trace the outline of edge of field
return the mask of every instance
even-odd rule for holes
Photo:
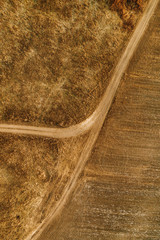
[[[116,91],[118,87],[120,79],[126,68],[138,44],[143,34],[147,24],[149,20],[147,18],[148,14],[154,6],[154,1],[149,2],[132,35],[128,43],[126,48],[121,56],[121,57],[113,72],[110,82],[99,104],[93,113],[85,120],[78,124],[65,128],[60,128],[40,127],[28,126],[18,125],[4,124],[0,124],[0,132],[6,133],[31,135],[47,137],[58,138],[65,138],[74,137],[79,135],[85,133],[91,129],[98,119],[102,118],[101,117],[108,107],[113,99]]]
[[[138,44],[144,33],[159,1],[160,0],[150,0],[144,12],[137,25],[129,42],[116,67],[110,82],[109,86],[108,86],[104,95],[100,103],[92,115],[83,122],[81,123],[65,129],[61,129],[41,128],[42,131],[38,134],[38,127],[36,130],[36,134],[33,134],[35,129],[25,129],[26,132],[29,131],[31,132],[27,134],[40,135],[43,134],[44,137],[46,133],[55,138],[63,138],[67,137],[76,136],[82,134],[91,129],[88,139],[81,153],[80,157],[74,170],[66,186],[60,199],[56,204],[52,210],[49,215],[25,240],[34,240],[38,239],[45,228],[49,225],[65,204],[69,196],[73,190],[76,184],[78,178],[82,171],[89,156],[100,131],[106,116],[109,110],[113,100],[123,74],[126,69],[131,58],[138,45]],[[23,129],[21,128],[18,130],[22,132],[19,132],[15,126],[14,130],[17,133],[22,133]],[[0,132],[2,129],[0,124],[0,126]],[[47,133],[44,131],[47,130]]]

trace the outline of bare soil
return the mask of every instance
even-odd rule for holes
[[[23,239],[46,217],[49,212],[51,207],[58,201],[71,174],[74,169],[75,165],[87,136],[62,141],[50,139],[8,135],[2,135],[1,133],[0,138],[0,203],[0,239],[11,240]]]
[[[0,61],[1,62],[0,69],[1,78],[0,83],[0,122],[10,123],[51,126],[66,127],[79,122],[87,118],[94,110],[109,82],[109,77],[118,57],[123,49],[131,32],[125,28],[122,20],[116,11],[110,10],[110,3],[103,0],[99,1],[93,1],[89,0],[85,1],[63,1],[55,0],[57,1],[27,0],[23,1],[17,0],[1,0],[0,9],[1,19],[0,50],[1,54]],[[140,12],[132,9],[128,9],[129,14],[132,14],[132,24],[134,24]]]
[[[46,228],[38,240],[106,240],[156,240],[160,239],[160,142],[160,39],[160,1],[158,1],[158,5],[146,31],[123,77],[115,98],[93,150],[90,158],[84,170],[83,177],[76,183],[77,188],[64,208],[61,214],[55,218]]]
[[[111,72],[131,32],[124,28],[123,21],[117,13],[110,10],[109,5],[104,1],[69,1],[63,4],[59,1],[26,0],[22,2],[17,0],[1,0],[0,9],[2,20],[0,24],[2,30],[0,36],[1,46],[0,85],[0,122],[16,123],[65,127],[80,122],[92,113],[100,99],[106,86],[108,85]],[[70,176],[76,165],[87,136],[61,140],[45,138],[6,135],[0,134],[0,141],[0,227],[0,239],[11,240],[24,239],[48,214],[53,205],[58,201]],[[135,17],[135,22],[140,13],[131,10]]]

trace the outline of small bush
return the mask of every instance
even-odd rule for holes
[[[118,12],[123,21],[125,29],[126,28],[133,28],[134,26],[134,22],[133,11],[138,11],[143,9],[143,5],[145,0],[111,0],[110,3],[111,9]]]

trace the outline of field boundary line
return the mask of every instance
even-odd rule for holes
[[[37,229],[30,234],[25,240],[37,240],[41,235],[41,234],[44,230],[53,220],[56,217],[67,201],[71,193],[74,189],[77,181],[90,155],[93,147],[96,141],[103,124],[111,105],[114,97],[112,94],[116,92],[122,75],[124,71],[120,70],[121,64],[118,64],[116,68],[116,73],[114,74],[114,78],[112,78],[112,83],[110,86],[109,91],[108,88],[101,102],[104,103],[105,99],[106,101],[106,96],[111,96],[107,99],[108,103],[107,106],[102,106],[99,110],[103,107],[103,110],[99,116],[98,120],[91,130],[90,134],[78,160],[77,164],[66,186],[60,199],[55,205],[52,209],[50,213],[44,221],[39,225]],[[128,63],[129,62],[133,54],[133,53],[137,46],[139,41],[143,35],[154,12],[158,4],[159,0],[150,0],[141,19],[140,20],[133,34],[134,35],[139,33],[140,30],[140,38],[136,39],[136,41],[129,44],[126,49],[123,55],[123,58],[121,58],[120,63],[122,60],[122,62],[126,59],[128,59]],[[114,90],[111,95],[110,91],[113,86]],[[131,51],[129,55],[129,57],[127,53],[131,47]],[[127,68],[128,64],[125,63],[125,69]],[[121,72],[119,76],[119,71]]]
[[[144,33],[149,21],[152,14],[157,5],[159,0],[150,0],[145,10],[134,31],[118,63],[115,68],[109,84],[99,104],[93,113],[85,120],[80,123],[71,126],[66,128],[62,128],[40,127],[20,125],[4,124],[0,124],[0,132],[5,133],[19,134],[39,136],[45,137],[58,138],[66,138],[75,137],[79,135],[83,134],[89,131],[104,114],[110,105],[114,97],[116,92],[122,76],[126,69],[133,54],[137,47],[140,40]]]

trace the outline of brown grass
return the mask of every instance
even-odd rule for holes
[[[110,3],[111,9],[117,11],[117,12],[122,19],[123,20],[123,24],[124,28],[131,29],[133,29],[135,25],[135,19],[136,21],[135,15],[137,11],[143,11],[144,8],[148,0],[111,0],[109,1]]]
[[[57,140],[42,138],[29,137],[5,135],[0,135],[0,143],[1,147],[0,152],[0,228],[0,239],[11,240],[23,239],[30,232],[45,218],[50,211],[50,209],[61,196],[67,181],[73,171],[82,148],[87,136],[80,137],[76,139],[70,139],[61,141]]]
[[[2,53],[1,58],[1,86],[0,95],[1,99],[0,108],[0,122],[19,123],[37,125],[62,126],[62,127],[74,124],[83,120],[91,114],[99,101],[103,92],[109,81],[110,73],[124,45],[128,32],[123,27],[123,22],[116,12],[110,10],[108,5],[105,0],[97,1],[81,1],[77,0],[73,1],[63,1],[39,0],[36,1],[30,0],[21,1],[17,0],[1,0],[0,12],[2,15],[0,39],[2,43],[0,49]]]
[[[117,13],[111,10],[104,0],[98,1],[66,1],[62,1],[1,0],[0,11],[2,18],[0,25],[1,29],[0,40],[1,61],[0,70],[1,77],[0,82],[1,86],[0,91],[0,122],[17,123],[65,127],[83,120],[92,113],[100,99],[103,92],[109,81],[109,77],[117,58],[124,47],[129,33],[123,26],[123,21]],[[60,197],[67,182],[73,170],[87,136],[75,139],[61,140],[5,135],[0,135],[0,142],[1,147],[0,156],[0,239],[11,240],[22,239],[45,218],[51,208]]]

